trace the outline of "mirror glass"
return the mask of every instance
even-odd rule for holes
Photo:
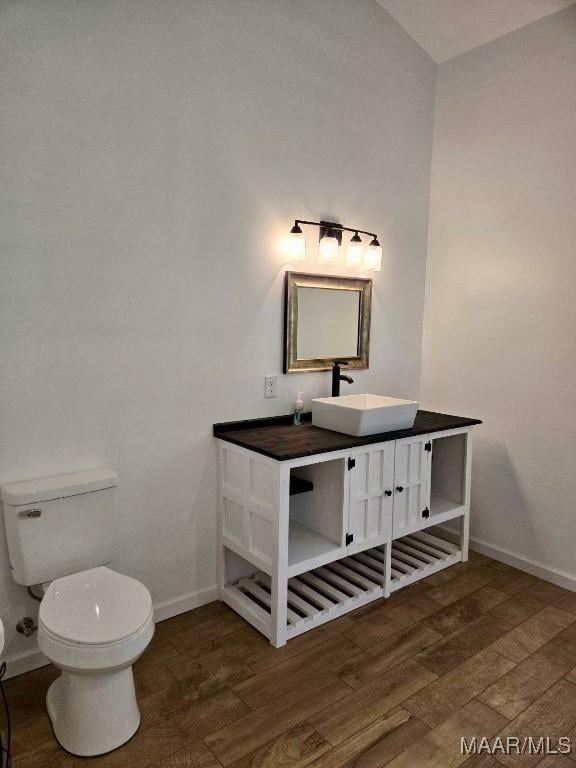
[[[360,301],[360,291],[331,289],[308,287],[298,287],[298,298],[297,359],[301,360],[315,358],[344,358],[358,356],[358,340]]]

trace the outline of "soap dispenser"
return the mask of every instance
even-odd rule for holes
[[[294,409],[293,421],[294,425],[301,425],[302,421],[302,416],[304,409],[304,404],[303,397],[305,393],[301,391],[298,391]]]

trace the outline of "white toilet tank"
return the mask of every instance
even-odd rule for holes
[[[4,485],[1,491],[9,557],[12,576],[17,583],[28,586],[37,585],[67,575],[108,563],[112,556],[114,545],[115,499],[118,480],[116,473],[108,467],[86,471],[19,482]]]

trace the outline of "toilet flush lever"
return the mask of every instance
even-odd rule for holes
[[[18,513],[18,518],[39,518],[42,513],[40,509],[32,509],[30,510],[25,510]]]

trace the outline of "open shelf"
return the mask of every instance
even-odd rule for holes
[[[299,477],[293,473],[291,473],[290,478],[290,496],[296,496],[300,493],[308,493],[314,490],[314,483],[311,483],[310,480],[306,480],[302,477]]]
[[[288,576],[294,576],[313,567],[333,560],[338,557],[342,547],[332,540],[296,522],[290,521],[289,532],[288,557]]]
[[[461,561],[461,551],[459,547],[452,543],[424,531],[420,531],[396,540],[392,542],[391,564],[391,581],[390,590],[394,591],[417,581]]]
[[[430,502],[430,512],[429,525],[435,525],[464,514],[466,510],[462,503],[436,495],[431,495]]]
[[[289,495],[292,496],[313,491],[314,487],[312,482],[301,477],[297,476],[293,473],[291,473],[289,491]]]
[[[460,434],[444,436],[440,434],[434,438],[432,452],[430,502],[430,516],[427,525],[436,525],[466,513],[466,434]]]
[[[294,468],[290,472],[289,526],[288,559],[288,577],[293,577],[303,572],[318,567],[345,555],[343,523],[345,506],[344,501],[344,490],[346,472],[344,460],[342,458]]]
[[[327,564],[289,579],[288,583],[287,628],[288,637],[293,637],[366,603],[383,596],[385,557],[383,547],[378,547]],[[271,580],[268,574],[258,572],[251,576],[241,578],[235,583],[224,587],[224,598],[265,634],[270,636],[271,610]]]

